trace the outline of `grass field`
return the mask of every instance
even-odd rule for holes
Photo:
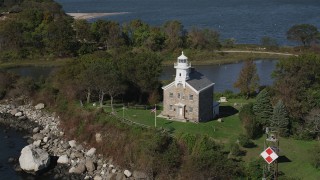
[[[254,99],[245,100],[243,99],[231,99],[226,103],[222,103],[220,107],[220,111],[223,121],[224,122],[219,122],[216,120],[197,124],[189,122],[185,123],[183,122],[171,121],[157,117],[157,128],[161,127],[168,130],[174,135],[181,132],[186,132],[190,133],[207,135],[222,143],[228,148],[231,143],[236,142],[238,135],[245,133],[242,127],[237,113],[243,104],[254,101]],[[304,179],[313,180],[320,179],[320,171],[311,166],[310,161],[312,155],[309,151],[315,144],[320,142],[314,141],[309,141],[295,140],[291,138],[280,138],[280,156],[285,156],[289,162],[279,163],[279,171],[282,171],[287,177],[291,177],[297,179]],[[139,123],[147,125],[151,127],[155,127],[155,120],[154,113],[151,113],[150,109],[128,109],[116,108],[117,115]],[[257,146],[251,149],[246,148],[246,154],[242,159],[247,162],[253,159],[261,158],[260,154],[263,150],[265,137],[253,141]],[[158,115],[162,110],[157,110]],[[111,111],[108,107],[106,110]],[[237,106],[234,106],[236,102]]]

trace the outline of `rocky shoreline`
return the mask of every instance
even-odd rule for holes
[[[105,180],[114,179],[118,180],[127,179],[149,179],[143,172],[126,170],[116,166],[112,162],[112,160],[104,158],[101,154],[97,154],[95,148],[93,147],[86,149],[84,145],[73,140],[69,140],[65,139],[63,130],[59,129],[60,119],[53,113],[48,113],[43,110],[45,104],[39,104],[36,106],[27,105],[17,106],[8,103],[6,104],[0,104],[0,123],[11,128],[22,131],[26,131],[28,135],[23,138],[26,138],[29,145],[24,148],[29,150],[42,151],[50,155],[50,165],[44,169],[39,171],[34,171],[33,174],[53,177],[53,179],[84,179]],[[19,164],[17,159],[10,159],[15,164],[13,168],[17,171],[22,171],[20,165],[24,165],[20,156],[20,164]],[[96,134],[96,140],[98,141],[102,138],[101,134]]]

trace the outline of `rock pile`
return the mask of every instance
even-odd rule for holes
[[[63,137],[64,133],[59,128],[60,120],[54,113],[52,114],[42,111],[44,104],[35,106],[27,105],[17,107],[10,105],[0,105],[0,123],[7,124],[14,128],[28,130],[31,135],[28,141],[30,145],[26,146],[21,152],[21,155],[19,159],[20,165],[23,170],[36,172],[48,166],[50,161],[49,155],[52,157],[56,157],[55,163],[59,166],[65,166],[65,168],[61,168],[54,176],[55,179],[61,179],[68,174],[79,174],[79,176],[73,176],[73,179],[93,179],[97,180],[122,179],[149,179],[145,173],[136,171],[123,170],[119,167],[113,165],[112,160],[108,160],[100,154],[96,154],[96,148],[85,149],[80,142],[79,143],[74,140],[67,140]],[[103,137],[100,133],[96,133],[96,141],[101,142]],[[11,118],[7,117],[11,114]]]

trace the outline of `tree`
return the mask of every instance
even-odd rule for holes
[[[75,33],[68,19],[62,18],[60,18],[55,21],[53,21],[49,23],[45,32],[44,43],[45,41],[46,46],[48,49],[49,53],[55,53],[59,56],[70,55],[73,47],[72,41],[73,42],[75,38],[74,37]]]
[[[320,83],[320,57],[316,55],[312,54],[304,54],[297,57],[291,57],[282,61],[279,61],[273,74],[274,82],[273,89],[274,87],[275,97],[277,99],[281,99],[286,107],[290,117],[298,122],[304,122],[300,121],[309,111],[315,107],[320,107],[320,95],[319,91]],[[299,127],[303,127],[305,123],[302,123],[297,126]]]
[[[146,52],[142,53],[138,53],[135,57],[136,71],[134,76],[135,78],[134,82],[138,85],[139,88],[141,93],[140,96],[140,104],[142,100],[141,98],[142,94],[146,92],[150,93],[151,92],[159,86],[159,77],[162,71],[162,65],[161,67],[162,58],[158,55],[154,53],[150,52]]]
[[[285,106],[281,100],[280,99],[276,105],[275,105],[272,117],[270,124],[271,128],[277,130],[281,136],[288,136],[289,132],[289,120],[288,113],[286,110]]]
[[[271,97],[268,90],[265,88],[259,93],[253,106],[253,111],[256,117],[256,118],[259,122],[261,124],[264,126],[268,126],[270,123],[270,118],[272,117],[273,111],[272,105],[271,102]]]
[[[261,40],[261,45],[267,49],[268,50],[275,50],[279,48],[279,46],[277,40],[273,38],[265,36],[266,37],[262,37]]]
[[[155,53],[150,51],[145,51],[145,49],[137,49],[133,52],[129,52],[117,53],[112,56],[116,56],[119,69],[121,71],[122,77],[128,84],[133,87],[127,88],[131,91],[136,90],[132,95],[136,98],[136,100],[140,103],[148,99],[143,99],[143,97],[147,97],[148,94],[155,90],[159,87],[159,77],[162,71],[162,57]]]
[[[291,27],[287,32],[287,39],[289,40],[301,42],[305,47],[309,47],[311,42],[315,40],[319,33],[318,29],[314,25],[306,24],[299,24]]]
[[[221,45],[219,41],[219,33],[213,30],[208,29],[204,29],[192,28],[192,29],[188,34],[188,43],[191,48],[198,49],[218,49],[222,46]]]
[[[73,26],[76,33],[76,39],[81,42],[90,42],[92,39],[92,35],[90,29],[90,25],[86,20],[78,19],[80,20],[76,20],[73,22]]]
[[[251,103],[244,105],[240,111],[239,116],[240,119],[245,130],[245,133],[248,138],[254,139],[258,137],[263,133],[262,128],[262,127],[258,121],[257,123],[257,121],[252,109],[253,109],[253,104]]]
[[[249,98],[252,93],[254,93],[259,86],[259,75],[258,77],[256,66],[252,59],[247,61],[245,61],[245,62],[242,69],[241,70],[238,79],[234,84],[234,87],[240,89],[241,94],[245,94],[247,99]]]
[[[103,52],[98,52],[94,54],[94,56],[88,54],[87,58],[94,57],[94,59],[88,60],[83,64],[85,67],[83,71],[79,77],[79,82],[85,87],[87,94],[87,102],[89,102],[92,91],[94,90],[98,93],[100,108],[103,105],[104,97],[106,94],[110,96],[112,112],[114,112],[113,101],[115,97],[121,94],[125,91],[125,87],[120,77],[121,76],[117,66],[114,60],[105,53]]]
[[[316,134],[318,136],[318,140],[319,140],[320,130],[320,108],[315,108],[311,110],[305,118],[304,116],[304,120],[306,124],[306,130],[313,134]]]
[[[185,35],[185,30],[184,32],[183,25],[178,21],[167,21],[163,26],[164,31],[166,39],[165,42],[165,46],[170,50],[174,50],[183,46],[183,39]]]
[[[91,29],[94,38],[98,45],[103,48],[108,49],[116,48],[124,44],[124,40],[122,36],[122,32],[120,26],[117,22],[110,21],[98,20],[92,24]]]
[[[144,42],[144,46],[154,51],[159,51],[163,49],[164,48],[165,36],[164,34],[159,27],[151,27],[150,30],[150,34],[146,41]]]
[[[23,37],[22,39],[23,29],[22,24],[14,20],[9,19],[7,20],[2,20],[0,24],[0,50],[14,49],[15,50],[20,49],[23,44]]]

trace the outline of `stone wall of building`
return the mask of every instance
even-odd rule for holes
[[[201,92],[200,91],[199,97],[201,104],[200,102],[199,109],[199,121],[201,122],[208,121],[213,119],[213,86],[211,87],[206,89]]]
[[[199,109],[199,97],[191,88],[187,87],[183,88],[181,85],[181,87],[177,87],[173,85],[167,89],[164,90],[163,109],[162,115],[178,120],[180,119],[183,121],[189,120],[190,121],[198,121],[199,113],[198,115]],[[185,105],[183,110],[184,116],[182,120],[180,116],[179,117],[178,107],[180,107],[175,105],[180,103]],[[190,100],[190,95],[193,95],[193,100]],[[180,98],[178,97],[178,93],[180,93]],[[172,97],[170,97],[170,93],[172,93]],[[172,107],[172,109],[170,109],[170,104]]]

